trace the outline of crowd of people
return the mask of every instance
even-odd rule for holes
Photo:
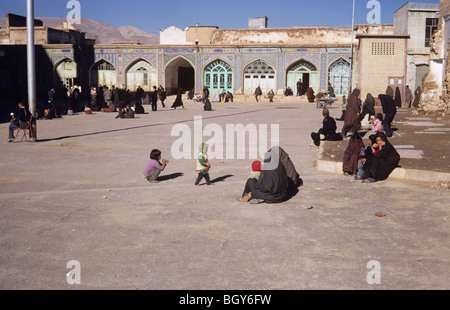
[[[340,118],[333,119],[329,115],[328,109],[323,109],[323,114],[324,118],[322,126],[318,132],[311,133],[311,137],[313,141],[312,145],[317,147],[320,146],[320,141],[335,141],[350,138],[344,153],[342,170],[344,174],[354,176],[354,178],[366,182],[373,182],[385,180],[398,165],[400,160],[400,155],[388,140],[393,134],[392,123],[396,115],[398,107],[409,107],[414,106],[412,93],[408,92],[409,87],[406,87],[405,98],[405,104],[402,106],[401,94],[398,86],[395,91],[389,85],[386,90],[385,94],[379,94],[378,99],[381,105],[382,113],[375,113],[376,99],[368,92],[364,101],[360,99],[360,90],[356,88],[349,94],[348,99],[343,96],[342,114]],[[337,128],[335,120],[343,121],[343,125],[340,133],[336,133]],[[362,137],[368,132],[369,136],[366,147]],[[415,93],[420,96],[419,88]],[[350,132],[350,136],[346,135]]]

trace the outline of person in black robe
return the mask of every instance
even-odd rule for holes
[[[112,97],[113,105],[116,107],[114,108],[119,108],[120,106],[120,96],[119,89],[114,86],[112,86],[112,93],[113,99]]]
[[[280,147],[274,147],[266,153],[264,162],[259,179],[249,178],[246,183],[241,201],[246,202],[250,201],[251,204],[266,203],[280,203],[286,201],[299,186],[303,185],[303,180],[301,179],[287,153]]]
[[[384,116],[383,121],[383,128],[385,132],[387,137],[392,137],[393,133],[391,126],[392,123],[397,112],[397,109],[394,101],[392,97],[388,94],[385,95],[381,94],[377,97],[380,99]]]
[[[414,108],[418,108],[419,107],[420,99],[422,91],[420,86],[418,86],[415,91],[414,94],[414,100],[412,104],[412,105]]]
[[[402,99],[399,87],[396,87],[395,94],[394,102],[395,102],[396,107],[402,107]]]
[[[135,103],[135,114],[145,114],[145,110],[141,102],[137,101]]]
[[[363,108],[359,118],[360,121],[363,121],[364,117],[368,114],[370,119],[371,116],[375,116],[375,99],[369,92],[366,96],[366,99],[363,105]]]
[[[205,86],[203,89],[202,102],[203,100],[204,106],[204,111],[211,111],[212,109],[211,103],[209,99],[209,89]]]
[[[308,102],[312,103],[313,102],[314,102],[316,97],[315,94],[314,90],[310,87],[307,90],[307,94]]]
[[[314,145],[319,146],[320,146],[321,136],[322,134],[323,136],[323,140],[334,141],[339,141],[344,139],[340,133],[336,133],[337,127],[336,122],[334,118],[330,117],[328,109],[323,109],[323,110],[322,114],[324,118],[322,124],[322,126],[317,133],[315,132],[311,133],[311,137],[313,140]]]
[[[160,87],[158,89],[158,96],[160,101],[161,101],[163,108],[167,107],[166,106],[164,102],[165,101],[167,96],[166,97],[166,93],[164,87],[163,88],[161,84]]]
[[[343,162],[343,173],[346,175],[356,175],[358,171],[358,162],[361,158],[361,152],[364,151],[364,144],[362,139],[359,133],[355,131],[352,135],[349,141],[349,143],[344,153]]]
[[[386,136],[383,132],[378,132],[376,135],[376,144],[372,146],[380,148],[379,150],[372,159],[368,168],[364,173],[362,177],[363,181],[373,182],[386,180],[396,167],[397,168],[400,161],[400,155],[393,146],[388,140]]]
[[[182,88],[179,88],[177,94],[177,96],[171,108],[176,109],[176,108],[181,106],[184,110],[184,107],[182,99]]]
[[[141,102],[142,102],[142,100],[144,93],[144,91],[139,85],[136,91],[136,94],[135,95],[136,101]]]
[[[153,86],[153,92],[151,94],[151,99],[152,111],[157,111],[157,106],[158,94],[157,87],[155,86]]]

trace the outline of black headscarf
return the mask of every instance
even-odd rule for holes
[[[386,136],[383,132],[379,132],[375,135],[385,142],[385,144],[380,151],[376,154],[371,163],[369,170],[374,179],[378,181],[386,180],[393,170],[397,168],[400,160],[400,156],[393,146],[388,140]]]
[[[253,197],[251,198],[262,199],[267,203],[280,203],[284,201],[288,198],[287,194],[289,186],[288,175],[287,177],[286,169],[280,160],[280,155],[276,148],[273,148],[266,153],[264,162],[262,167],[261,174],[255,187],[251,192]]]
[[[395,97],[394,101],[396,106],[399,107],[403,106],[402,105],[402,100],[400,91],[399,87],[397,87],[395,93]]]

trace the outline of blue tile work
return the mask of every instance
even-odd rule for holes
[[[276,71],[277,69],[277,86],[278,90],[283,90],[284,88],[284,82],[285,84],[284,78],[285,74],[285,70],[283,70],[284,66],[283,59],[284,61],[284,57],[281,53],[278,57],[278,61]]]
[[[125,54],[123,57],[123,69],[125,70],[137,60],[141,59],[146,61],[150,63],[154,68],[157,68],[157,57],[156,53],[148,54],[149,53],[145,54],[144,53],[140,54]]]
[[[203,68],[203,64],[201,60],[201,55],[198,53],[196,56],[196,68],[195,66],[196,74],[196,81],[195,86],[196,84],[196,88],[195,92],[199,94],[202,90],[202,86],[203,82],[202,77]]]
[[[310,62],[315,65],[318,70],[320,66],[319,53],[305,53],[293,54],[289,53],[291,54],[285,54],[284,72],[291,65],[302,59],[306,60]]]
[[[97,62],[103,59],[110,63],[116,68],[117,68],[117,54],[110,54],[96,53],[95,56],[95,62]]]
[[[235,92],[240,91],[238,92],[242,92],[243,88],[242,79],[243,74],[242,73],[242,56],[241,54],[237,54],[236,57],[236,64],[234,77],[235,83],[234,88]]]
[[[321,59],[320,74],[320,88],[323,89],[327,89],[327,54],[325,53],[321,55]]]

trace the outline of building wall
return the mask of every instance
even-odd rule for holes
[[[397,35],[408,35],[408,4],[406,4],[394,13],[394,34]]]
[[[197,39],[199,44],[200,45],[207,45],[211,44],[211,39],[214,33],[218,28],[216,27],[189,27],[186,32],[186,43],[196,44],[195,43]]]
[[[178,28],[174,26],[172,26],[160,31],[160,43],[161,45],[172,44],[186,44],[186,31],[182,29]]]
[[[389,83],[389,78],[394,77],[403,78],[402,84],[405,86],[406,69],[406,38],[361,38],[358,54],[359,62],[359,72],[358,85],[361,90],[361,98],[365,98],[367,93],[371,93],[375,98],[380,94],[384,94]],[[377,49],[378,44],[392,44],[387,48]]]

